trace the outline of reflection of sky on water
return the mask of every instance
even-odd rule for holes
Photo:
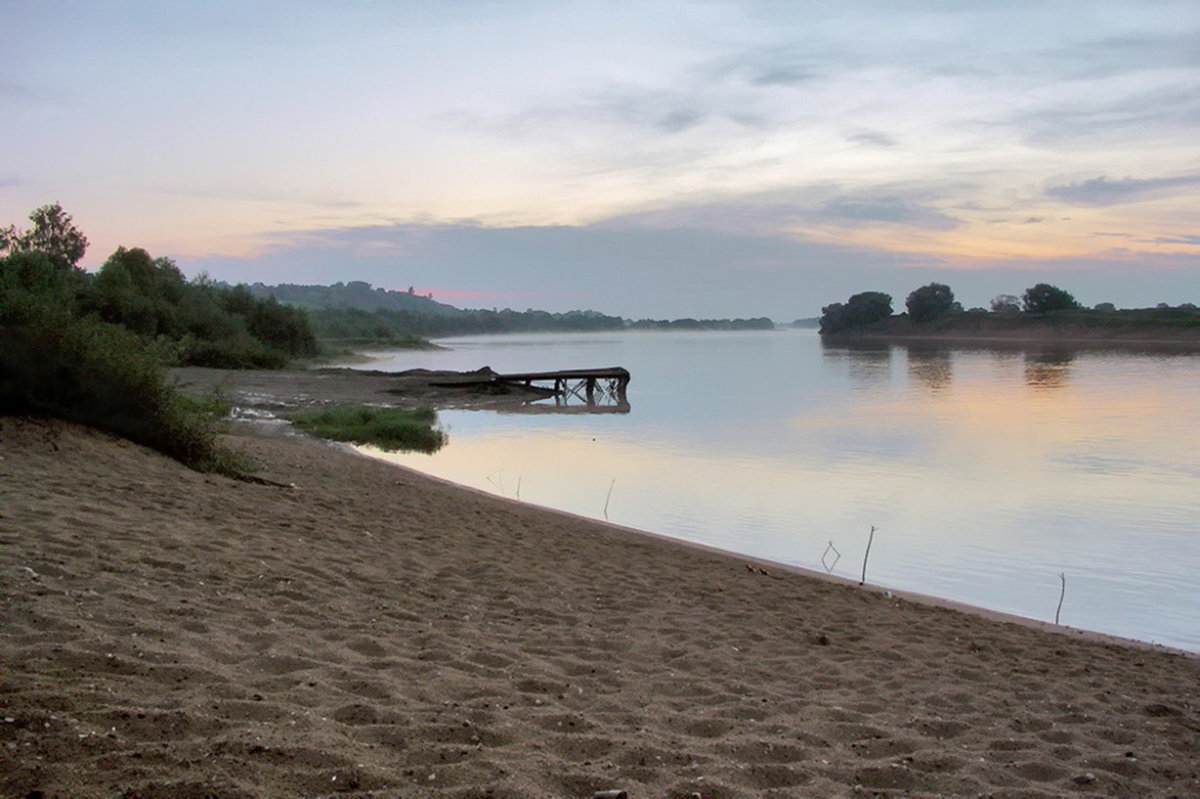
[[[400,462],[490,492],[523,500],[601,518],[610,486],[609,517],[616,522],[815,569],[831,539],[844,556],[836,573],[857,576],[869,526],[878,526],[868,574],[873,581],[1045,619],[1053,617],[1060,570],[1068,573],[1064,623],[1200,649],[1200,474],[1200,357],[1147,357],[1111,353],[1029,352],[887,347],[824,350],[810,333],[664,334],[594,337],[477,339],[428,367],[471,369],[487,363],[498,370],[623,365],[632,371],[629,416],[513,417],[477,412],[443,413],[451,444],[435,456],[394,456]]]

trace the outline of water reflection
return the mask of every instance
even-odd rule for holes
[[[907,350],[908,371],[911,383],[920,385],[936,393],[949,387],[953,379],[953,361],[950,349],[945,347],[908,345]]]
[[[543,414],[627,414],[631,412],[631,405],[625,397],[606,396],[595,398],[591,400],[573,401],[569,398],[556,396],[549,400],[533,400],[514,406],[501,406],[496,409],[502,414],[532,415]]]
[[[963,352],[964,348],[957,346],[952,347],[935,343],[906,343],[890,345],[876,341],[829,344],[822,341],[822,355],[827,362],[843,366],[848,377],[855,382],[867,385],[884,383],[890,380],[893,351],[900,348],[905,354],[909,384],[927,389],[934,394],[948,390],[954,381],[955,352]],[[1024,347],[989,345],[965,349],[986,352],[1002,370],[1017,362],[1023,363],[1025,384],[1036,389],[1058,389],[1070,384],[1073,364],[1080,353],[1076,349],[1062,348],[1030,350]]]
[[[892,346],[886,343],[877,341],[848,341],[831,344],[822,339],[822,356],[828,362],[844,365],[848,376],[857,383],[867,385],[890,382],[892,362]]]
[[[1068,349],[1025,353],[1024,360],[1024,375],[1026,384],[1036,389],[1056,389],[1064,387],[1069,383],[1071,375],[1071,366],[1075,359],[1075,353]]]

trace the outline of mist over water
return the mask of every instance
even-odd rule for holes
[[[472,370],[486,365],[500,372],[623,366],[631,371],[629,414],[502,414],[484,411],[442,412],[451,443],[436,455],[381,455],[389,460],[486,491],[601,519],[634,527],[821,571],[841,552],[832,573],[858,578],[871,525],[877,527],[868,565],[867,581],[1052,621],[1060,592],[1059,572],[1067,576],[1061,623],[1200,651],[1200,357],[1192,353],[882,345],[849,348],[825,346],[811,330],[767,333],[630,333],[479,337],[442,340],[447,352],[394,352],[366,368]]]

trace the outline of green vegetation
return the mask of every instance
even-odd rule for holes
[[[77,267],[88,241],[58,204],[38,208],[29,216],[34,226],[22,232],[13,225],[0,230],[0,413],[30,413],[50,415],[97,427],[163,452],[195,469],[237,475],[248,467],[244,457],[217,443],[219,405],[186,400],[168,380],[163,365],[183,365],[283,367],[291,357],[315,354],[316,344],[302,312],[251,296],[246,290],[222,288],[203,279],[189,282],[168,258],[153,258],[142,249],[119,248],[94,276]]]
[[[307,311],[311,326],[318,338],[324,341],[389,344],[397,342],[407,346],[428,346],[427,337],[503,333],[562,332],[585,332],[625,328],[622,319],[588,311],[574,311],[563,313],[528,310],[524,312],[484,310],[460,311],[455,315],[406,311],[380,310],[370,312],[359,309],[323,309]]]
[[[76,295],[84,281],[72,265],[63,263],[53,252],[21,251],[0,259],[0,414],[30,413],[57,417],[100,428],[162,452],[195,469],[237,475],[249,467],[245,457],[217,443],[216,407],[184,399],[168,381],[160,365],[162,354],[151,342],[124,327],[79,312]]]
[[[864,326],[888,318],[892,313],[891,296],[881,292],[863,292],[850,297],[846,304],[836,303],[823,307],[819,331],[821,335],[832,334]]]
[[[774,321],[764,317],[749,319],[724,319],[626,320],[594,311],[574,311],[555,313],[530,309],[523,311],[487,309],[466,310],[434,301],[430,295],[385,290],[360,281],[323,286],[284,284],[276,286],[255,284],[246,288],[256,296],[276,299],[306,309],[312,331],[321,342],[334,346],[352,345],[414,347],[429,346],[427,339],[433,337],[503,333],[563,332],[589,332],[619,330],[774,330]]]
[[[1022,300],[1023,310],[1028,313],[1046,313],[1056,311],[1078,309],[1080,305],[1071,294],[1058,287],[1043,283],[1039,283],[1025,291]]]
[[[270,298],[257,298],[244,286],[225,287],[201,277],[189,282],[169,258],[155,258],[141,248],[118,248],[93,276],[76,266],[86,250],[87,240],[59,205],[39,207],[29,216],[34,226],[23,232],[12,226],[0,230],[0,254],[8,283],[33,293],[58,292],[73,314],[115,324],[141,337],[164,364],[243,368],[283,368],[291,359],[313,357],[319,352],[305,313]]]
[[[221,287],[203,277],[189,282],[169,258],[152,258],[145,250],[118,248],[97,273],[83,299],[83,312],[94,312],[106,321],[117,323],[149,339],[162,341],[168,348],[172,363],[227,368],[283,368],[291,359],[316,356],[317,344],[303,312],[272,300],[254,297],[245,287]]]
[[[624,319],[592,311],[549,312],[530,309],[525,311],[487,309],[467,310],[436,302],[429,295],[383,290],[360,280],[326,286],[284,284],[277,286],[253,285],[245,288],[255,296],[294,304],[306,310],[311,328],[318,339],[337,345],[428,346],[427,337],[504,333],[555,332],[586,332],[624,329]]]
[[[953,292],[948,285],[937,283],[930,283],[911,292],[906,299],[906,307],[910,318],[914,321],[923,321],[935,319],[947,315],[954,309],[955,303]]]
[[[294,425],[318,437],[363,444],[371,444],[390,451],[401,450],[434,453],[445,444],[446,435],[432,426],[436,423],[436,413],[428,407],[412,410],[358,406],[336,406],[325,410],[299,413],[288,417]]]
[[[432,294],[418,295],[411,286],[406,292],[376,288],[364,281],[337,282],[329,286],[317,285],[283,284],[272,286],[256,283],[246,287],[257,297],[273,297],[279,301],[306,309],[352,309],[368,311],[399,311],[452,316],[462,312],[456,307],[434,301]]]
[[[1191,302],[1173,306],[1161,302],[1156,308],[1118,310],[1112,303],[1100,303],[1092,309],[1083,308],[1070,293],[1056,286],[1040,283],[1026,290],[1021,298],[1007,294],[998,295],[990,301],[991,312],[979,307],[964,312],[948,285],[932,283],[910,292],[906,301],[907,314],[892,317],[889,296],[876,291],[853,295],[846,304],[835,303],[822,309],[820,334],[825,335],[854,331],[868,331],[874,335],[897,335],[962,334],[978,336],[1000,335],[1037,326],[1055,328],[1059,335],[1078,335],[1095,338],[1098,332],[1130,340],[1139,336],[1168,339],[1186,331],[1185,338],[1191,341],[1200,330],[1200,310]]]
[[[727,331],[774,330],[776,325],[770,318],[764,317],[747,319],[701,319],[685,318],[673,320],[661,320],[645,319],[631,322],[627,325],[628,329],[639,330],[680,331],[684,330]]]

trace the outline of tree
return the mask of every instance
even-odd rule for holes
[[[1043,283],[1039,283],[1025,291],[1022,299],[1024,311],[1031,313],[1045,313],[1053,311],[1074,309],[1080,307],[1079,304],[1071,294],[1058,287]]]
[[[892,313],[891,296],[881,292],[863,292],[850,297],[845,304],[835,303],[822,308],[822,315],[820,319],[820,334],[824,335],[866,325],[889,317]]]
[[[914,321],[925,321],[935,319],[950,313],[956,304],[953,293],[948,285],[937,283],[931,283],[911,292],[906,299],[906,307],[910,317]]]
[[[1093,310],[1100,312],[1115,312],[1116,308],[1114,304],[1110,302],[1103,302],[1095,305]]]
[[[63,269],[75,267],[82,258],[88,245],[88,239],[75,227],[72,218],[56,203],[37,208],[28,216],[34,225],[29,229],[21,232],[13,225],[0,229],[0,255],[33,252],[43,252],[56,265]]]
[[[1014,295],[1006,294],[999,294],[990,301],[990,307],[992,312],[997,313],[1016,313],[1020,311],[1020,298]]]

